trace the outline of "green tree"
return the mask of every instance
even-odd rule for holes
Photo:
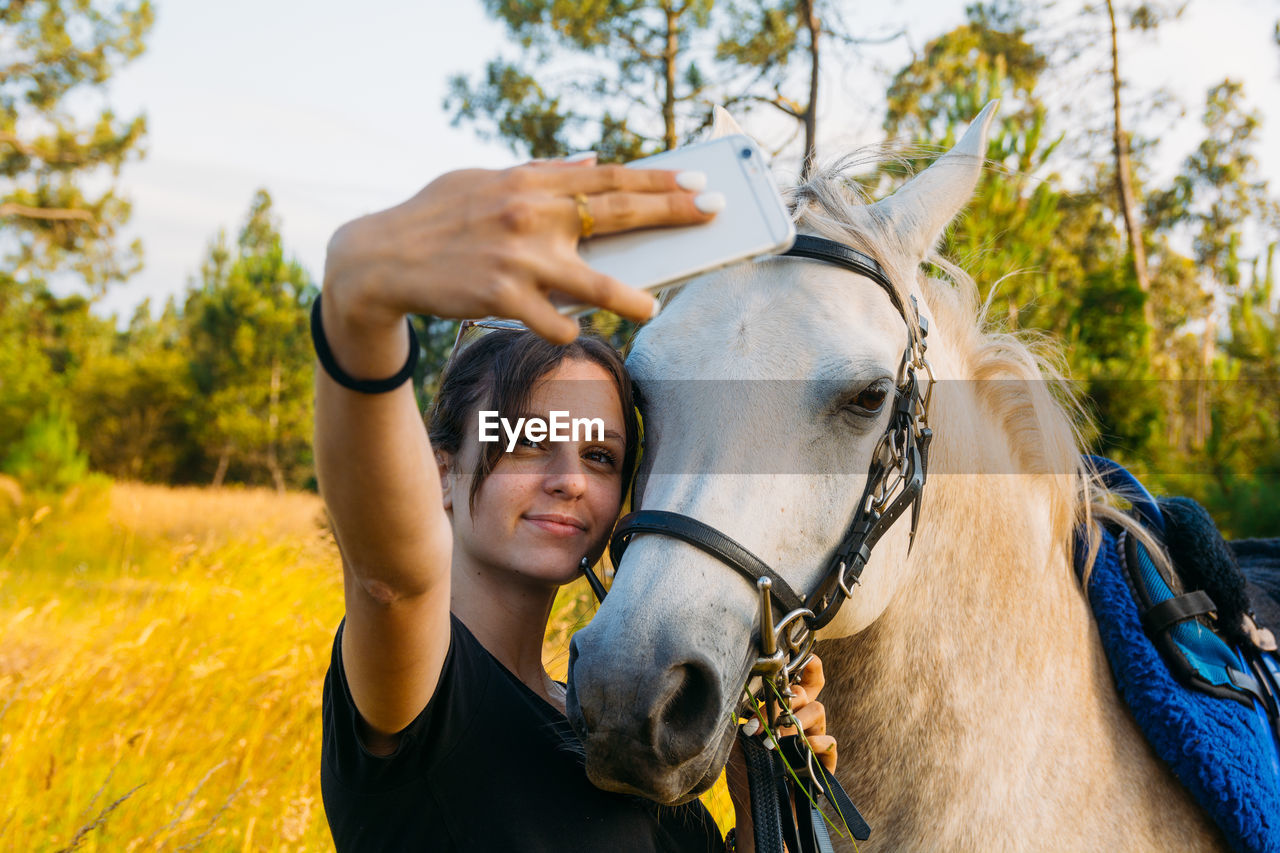
[[[807,171],[816,152],[819,63],[823,41],[845,48],[867,42],[848,35],[835,3],[806,0],[715,3],[711,0],[617,0],[588,4],[549,0],[484,0],[487,11],[505,25],[521,56],[492,60],[481,78],[452,77],[445,105],[457,123],[472,123],[483,136],[504,140],[515,150],[536,157],[555,157],[576,149],[596,149],[603,161],[628,160],[677,146],[709,126],[712,105],[769,105],[792,119],[805,138],[804,167]]]
[[[56,297],[40,282],[19,285],[8,272],[0,271],[0,463],[4,462],[5,449],[22,439],[32,418],[52,412],[75,411],[74,401],[69,395],[69,386],[79,370],[110,350],[114,335],[111,322],[92,315],[89,300],[79,295]],[[31,471],[52,470],[37,465]]]
[[[817,160],[817,111],[821,64],[825,46],[833,46],[847,57],[851,50],[865,44],[882,43],[898,38],[901,32],[877,36],[853,37],[841,17],[839,4],[817,0],[768,0],[764,2],[737,2],[730,0],[718,23],[720,34],[714,58],[735,82],[728,88],[724,106],[765,104],[794,121],[804,137],[801,179],[807,178]]]
[[[905,163],[891,162],[876,176],[878,193],[884,193],[927,165],[938,152],[954,144],[959,134],[990,99],[1001,99],[1001,110],[988,145],[988,163],[967,214],[943,237],[942,254],[958,260],[975,277],[985,297],[994,287],[993,312],[1016,326],[1030,326],[1066,332],[1059,306],[1069,284],[1085,277],[1079,256],[1061,245],[1068,212],[1091,213],[1087,205],[1068,205],[1049,161],[1060,140],[1047,133],[1047,111],[1038,90],[1040,76],[1047,66],[1044,56],[1028,42],[1025,28],[1009,9],[972,5],[966,23],[928,42],[922,54],[895,74],[887,94],[886,133],[906,143]]]
[[[211,243],[198,286],[190,292],[185,306],[185,346],[200,404],[192,409],[194,432],[205,453],[216,462],[211,482],[219,486],[230,476],[253,482],[269,481],[278,489],[304,484],[310,475],[310,439],[312,431],[312,360],[307,311],[318,290],[299,263],[286,258],[268,192],[259,190],[238,239],[234,259],[223,234]]]
[[[1184,380],[1174,387],[1181,393],[1175,409],[1185,413],[1171,433],[1171,442],[1184,453],[1203,447],[1212,428],[1209,383],[1220,369],[1215,368],[1219,302],[1238,297],[1244,286],[1242,248],[1251,229],[1255,239],[1263,238],[1278,225],[1277,209],[1259,172],[1259,163],[1253,150],[1262,118],[1258,112],[1245,109],[1242,83],[1226,79],[1209,90],[1201,120],[1206,134],[1174,180],[1170,189],[1149,193],[1146,215],[1160,238],[1166,255],[1176,254],[1170,247],[1174,240],[1189,238],[1192,247],[1188,294],[1180,302],[1181,316],[1172,316],[1171,336],[1182,352],[1169,378]]]
[[[81,441],[93,469],[121,478],[165,483],[191,479],[191,468],[201,458],[193,436],[191,413],[198,401],[182,339],[182,320],[171,297],[158,319],[152,319],[148,300],[139,305],[126,332],[119,334],[111,352],[93,359],[77,372],[70,388],[75,404],[74,413]]]
[[[84,296],[57,298],[47,289],[46,278],[56,272],[69,273],[85,283],[91,295],[128,276],[140,264],[140,246],[119,247],[116,233],[128,216],[128,205],[102,177],[115,174],[130,157],[140,156],[145,119],[118,120],[109,107],[100,107],[97,116],[82,121],[84,104],[103,87],[116,69],[141,53],[154,14],[147,0],[110,6],[85,0],[10,0],[0,4],[0,449],[5,466],[21,468],[24,476],[47,475],[57,480],[41,486],[64,485],[80,468],[68,386],[77,369],[111,346],[110,325],[91,316]],[[24,442],[26,455],[9,452]],[[65,466],[49,462],[61,453]]]
[[[895,75],[888,91],[887,133],[908,141],[907,174],[925,166],[939,147],[949,147],[986,102],[999,97],[1002,106],[987,149],[988,164],[966,213],[943,238],[942,254],[956,260],[974,276],[995,320],[1003,318],[1010,327],[1041,329],[1066,342],[1070,370],[1091,396],[1099,424],[1101,449],[1146,448],[1158,434],[1158,409],[1148,377],[1149,363],[1142,355],[1147,333],[1141,318],[1144,295],[1123,263],[1124,247],[1108,218],[1103,196],[1093,185],[1067,193],[1051,162],[1063,136],[1050,134],[1048,110],[1040,93],[1040,80],[1048,65],[1046,57],[1031,41],[1024,8],[1014,2],[969,6],[965,24],[928,42],[922,54]],[[907,177],[894,163],[875,176],[880,194]]]
[[[1119,35],[1115,1],[1106,0],[1101,6],[1094,6],[1089,9],[1098,14],[1105,10],[1110,49],[1109,75],[1112,98],[1112,119],[1113,167],[1117,204],[1123,220],[1129,248],[1129,258],[1137,285],[1144,294],[1150,291],[1150,275],[1148,270],[1146,244],[1143,224],[1139,216],[1140,207],[1131,159],[1132,139],[1125,127],[1122,94],[1124,83],[1120,68]],[[1120,11],[1128,14],[1130,30],[1152,33],[1165,21],[1179,17],[1187,3],[1169,5],[1142,0]],[[1153,317],[1151,304],[1144,302],[1144,318],[1150,326]]]
[[[1204,453],[1211,478],[1201,478],[1201,499],[1213,508],[1222,525],[1236,536],[1273,536],[1280,527],[1280,323],[1275,278],[1276,242],[1272,242],[1261,257],[1248,264],[1228,312],[1227,330],[1211,387],[1210,411],[1212,427]]]
[[[461,74],[452,78],[444,107],[454,115],[454,123],[472,122],[483,136],[500,139],[534,157],[555,157],[577,149],[595,149],[603,160],[630,160],[658,150],[674,148],[680,141],[680,124],[699,125],[706,110],[703,94],[709,84],[705,71],[705,47],[694,42],[706,41],[713,0],[618,0],[583,5],[559,0],[484,0],[487,12],[503,23],[523,54],[516,62],[500,57],[490,62],[482,79],[474,83]]]
[[[89,192],[87,179],[107,169],[114,177],[128,158],[139,156],[146,125],[142,116],[120,121],[109,107],[103,107],[95,118],[82,123],[69,105],[72,95],[103,87],[117,68],[141,54],[155,15],[148,0],[110,6],[85,0],[10,0],[0,8],[0,159],[0,218],[7,235],[0,245],[4,266],[22,281],[56,270],[70,270],[95,288],[124,279],[139,266],[140,246],[136,243],[122,251],[116,244],[117,231],[129,216],[129,204],[111,187]]]

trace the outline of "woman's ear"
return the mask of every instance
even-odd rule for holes
[[[455,484],[452,476],[453,468],[453,460],[451,455],[442,450],[435,450],[434,454],[438,469],[442,492],[442,506],[447,511],[451,511],[453,507],[452,502],[452,492]]]

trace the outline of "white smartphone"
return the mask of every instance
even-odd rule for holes
[[[795,229],[758,146],[746,135],[732,135],[674,150],[626,164],[629,168],[703,171],[707,176],[706,190],[725,194],[726,207],[709,223],[686,226],[655,228],[591,238],[580,242],[579,253],[590,266],[633,287],[652,291],[736,262],[787,250],[795,240]],[[560,306],[561,313],[574,314],[592,310],[592,306],[574,304]]]

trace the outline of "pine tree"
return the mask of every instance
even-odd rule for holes
[[[78,119],[70,106],[71,96],[101,88],[118,68],[141,54],[155,14],[148,0],[108,7],[83,0],[10,0],[0,8],[0,169],[0,221],[6,230],[3,265],[14,277],[10,283],[24,282],[56,270],[70,270],[95,289],[126,278],[141,263],[138,243],[123,249],[116,244],[117,232],[129,216],[129,204],[110,186],[95,192],[87,191],[87,177],[106,168],[114,177],[129,158],[139,156],[147,124],[142,116],[122,120],[106,105],[89,121]]]
[[[234,258],[222,234],[211,243],[198,286],[189,293],[184,313],[186,347],[200,403],[193,411],[193,430],[206,455],[217,462],[211,480],[216,487],[232,476],[254,482],[269,481],[279,490],[302,484],[310,474],[310,440],[312,429],[312,361],[307,310],[318,292],[309,275],[296,261],[286,258],[269,194],[261,189],[255,196],[236,245]]]

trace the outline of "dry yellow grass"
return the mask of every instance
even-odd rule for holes
[[[314,495],[231,489],[217,491],[117,484],[108,489],[75,494],[46,508],[28,507],[24,517],[0,527],[0,769],[6,807],[0,811],[0,850],[148,851],[153,850],[278,851],[332,850],[318,790],[321,687],[333,633],[343,611],[337,551],[323,525],[323,506]],[[558,599],[545,653],[552,670],[565,668],[568,637],[592,612],[584,587],[575,584]],[[709,797],[718,818],[731,814],[722,784]]]

